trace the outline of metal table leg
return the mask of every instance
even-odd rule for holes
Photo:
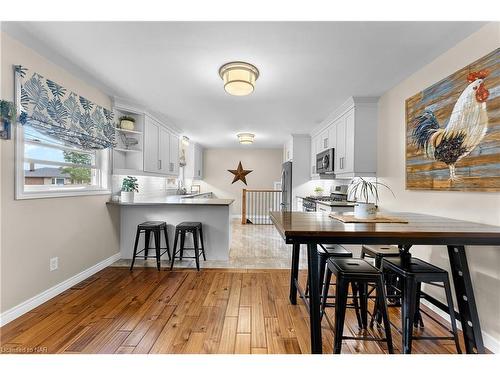
[[[309,285],[310,326],[311,338],[311,354],[322,354],[321,316],[320,313],[320,287],[317,246],[316,244],[307,244],[308,259]]]
[[[464,246],[456,246],[448,245],[448,251],[449,259],[454,283],[455,291],[466,349],[466,353],[470,354],[477,353],[485,353],[479,319],[467,260]]]
[[[298,278],[299,262],[300,248],[300,244],[293,244],[292,251],[292,262],[291,266],[290,287],[290,294],[289,299],[292,305],[296,305],[297,301],[297,288],[295,280],[299,279]]]

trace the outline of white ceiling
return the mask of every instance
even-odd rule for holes
[[[208,147],[239,147],[235,133],[247,131],[257,134],[253,147],[280,147],[289,133],[307,133],[350,96],[378,96],[482,26],[480,22],[64,22],[9,22],[2,24],[2,29],[87,81],[97,85],[110,95],[133,100],[162,115],[192,139]],[[225,93],[218,71],[220,65],[233,60],[243,60],[256,65],[261,73],[254,93],[246,97],[233,97]]]

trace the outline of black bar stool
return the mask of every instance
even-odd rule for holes
[[[173,254],[170,268],[172,271],[176,255],[179,254],[179,259],[182,260],[183,258],[194,259],[196,260],[196,267],[198,271],[200,270],[199,263],[200,251],[205,261],[206,261],[204,242],[203,236],[202,223],[200,222],[182,222],[176,226],[175,231]],[[184,248],[186,233],[191,233],[193,238],[193,248]],[[195,255],[192,257],[184,257],[184,250],[194,250]],[[177,251],[177,244],[180,235],[180,247]],[[198,237],[201,243],[201,248],[199,246]]]
[[[400,255],[400,250],[398,246],[392,245],[366,245],[362,245],[361,254],[361,259],[369,258],[373,258],[374,260],[375,267],[382,270],[382,260],[385,258],[398,258]],[[384,280],[386,284],[386,291],[387,297],[390,303],[388,306],[400,306],[400,293],[399,291],[400,287],[398,277],[391,273],[386,273],[384,276]],[[375,319],[381,325],[381,317],[374,309],[369,326],[372,327]],[[423,326],[423,321],[419,312],[417,311],[416,315],[415,324],[417,327],[419,322],[422,328]],[[375,289],[373,287],[370,291],[366,291],[365,295],[368,299]],[[364,315],[362,319],[367,319]]]
[[[407,354],[411,353],[413,339],[444,340],[454,340],[458,354],[461,353],[458,337],[453,303],[449,279],[447,271],[419,259],[411,257],[412,258],[404,258],[384,259],[382,263],[383,270],[392,272],[400,276],[403,282],[403,288],[402,292],[403,300],[401,312],[402,328],[403,352]],[[445,328],[454,336],[448,337],[443,337],[425,336],[413,337],[413,332],[414,320],[418,311],[420,288],[421,283],[426,283],[444,288],[451,322],[451,330],[447,327],[441,324]],[[442,283],[443,285],[435,284]]]
[[[149,221],[141,223],[137,226],[137,230],[135,240],[134,250],[132,262],[130,268],[132,270],[135,262],[136,256],[144,251],[144,259],[151,258],[156,258],[157,265],[157,269],[160,270],[160,260],[161,256],[167,253],[170,261],[171,258],[169,246],[168,234],[167,230],[167,226],[166,222],[160,221]],[[140,234],[144,232],[145,234],[145,247],[138,252],[137,250],[140,237]],[[163,231],[166,243],[166,247],[162,248],[161,245],[161,232]],[[152,232],[153,234],[155,245],[154,249],[149,247],[150,243],[150,238]],[[155,256],[148,256],[148,250],[155,249]],[[161,253],[161,250],[165,250],[165,251]]]
[[[337,284],[331,282],[331,277],[325,280],[325,273],[327,260],[332,257],[341,258],[352,258],[352,253],[340,245],[332,244],[320,244],[317,251],[319,258],[319,269],[320,285],[322,292],[325,285],[329,285],[327,289],[331,286],[335,286]],[[352,303],[346,306],[355,309],[359,327],[363,327],[362,323],[359,302],[358,304],[357,289],[357,284],[352,284],[353,295],[348,297],[352,299]],[[335,299],[335,295],[327,295],[327,300],[325,303],[324,307],[333,307],[335,306],[334,302],[328,302],[328,299]],[[309,274],[308,272],[305,294],[308,298],[309,286]],[[323,308],[322,310],[322,317],[323,315]]]
[[[330,278],[333,273],[336,277],[335,325],[334,340],[334,346],[333,350],[335,354],[340,354],[341,351],[342,339],[348,339],[378,341],[386,341],[389,353],[393,354],[393,348],[391,332],[387,309],[383,275],[381,271],[362,259],[351,259],[329,258],[327,262],[326,278]],[[385,334],[385,338],[343,336],[343,332],[348,294],[348,288],[350,283],[360,285],[360,291],[362,286],[369,283],[375,284],[377,295],[384,325]],[[323,306],[324,306],[328,292],[326,285],[323,291]]]
[[[400,252],[398,246],[388,245],[368,245],[364,244],[366,245],[362,245],[361,254],[361,258],[364,259],[365,257],[374,258],[375,262],[375,268],[381,269],[382,262],[383,258],[390,257],[394,258],[400,256]]]

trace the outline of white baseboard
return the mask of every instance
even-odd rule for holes
[[[484,331],[482,331],[483,340],[484,342],[484,346],[489,350],[494,353],[500,353],[500,341]],[[445,312],[426,300],[422,299],[421,303],[430,309],[448,322],[450,322],[450,315]],[[461,330],[461,324],[457,319],[457,327]]]
[[[82,281],[110,265],[121,258],[120,253],[116,253],[110,257],[83,271],[29,299],[10,309],[0,314],[0,327],[8,323],[47,301]]]

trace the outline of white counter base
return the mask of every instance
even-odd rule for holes
[[[145,221],[155,220],[167,222],[170,247],[171,252],[173,251],[174,235],[174,229],[177,224],[184,221],[198,221],[202,223],[203,229],[205,249],[207,260],[228,260],[231,241],[231,229],[230,206],[226,205],[217,206],[197,205],[120,205],[120,251],[122,259],[131,259],[133,255],[133,249],[137,225]],[[191,235],[186,235],[186,242],[185,247],[192,247]],[[141,235],[138,250],[144,248],[144,235]],[[161,246],[165,248],[164,237],[162,233],[161,240]],[[194,255],[194,251],[186,251],[185,255],[190,256]],[[168,260],[167,254],[163,254],[162,259]],[[152,237],[150,246],[154,247],[154,241]],[[150,250],[149,255],[154,255],[154,250]]]

